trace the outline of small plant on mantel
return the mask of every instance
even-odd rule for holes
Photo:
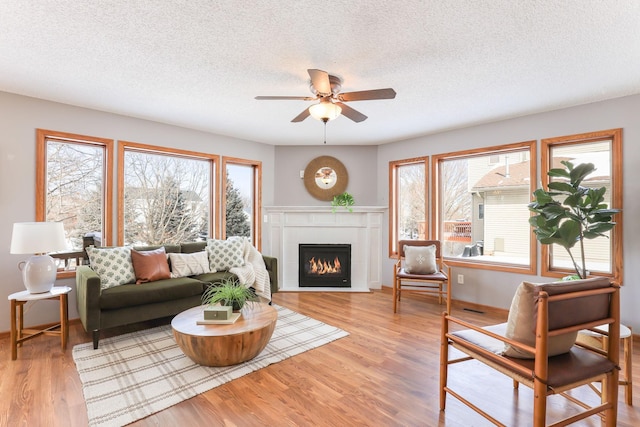
[[[233,311],[239,311],[243,308],[245,304],[258,301],[258,297],[253,290],[240,283],[236,277],[229,277],[214,283],[206,289],[202,296],[202,301],[203,305],[212,305],[219,304],[223,306],[232,306]]]
[[[589,188],[581,186],[582,181],[596,169],[592,163],[579,164],[575,166],[569,161],[561,161],[565,168],[556,168],[548,170],[548,176],[561,179],[548,183],[548,191],[541,188],[534,191],[534,201],[528,205],[529,210],[535,213],[529,220],[537,239],[543,244],[557,244],[565,248],[571,259],[578,277],[569,278],[583,279],[587,277],[588,273],[586,266],[584,247],[584,239],[593,239],[599,237],[609,237],[604,233],[611,230],[615,225],[612,216],[620,212],[620,209],[609,209],[603,198],[607,187],[595,188]],[[575,259],[571,250],[578,242],[580,246],[580,265]]]
[[[341,194],[335,195],[332,201],[332,211],[334,214],[339,207],[343,207],[350,212],[354,210],[350,207],[353,206],[355,202],[353,197],[349,192],[345,192]]]

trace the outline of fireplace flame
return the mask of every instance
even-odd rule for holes
[[[317,275],[341,273],[341,265],[337,255],[333,261],[333,262],[326,260],[327,259],[317,260],[313,256],[309,261],[309,270],[310,274],[315,274]]]

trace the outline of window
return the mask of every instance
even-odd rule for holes
[[[201,153],[126,142],[119,142],[118,175],[118,211],[119,223],[118,238],[119,244],[152,245],[202,240],[214,235],[214,201],[215,175],[217,156]]]
[[[389,200],[390,204],[389,211],[390,218],[389,243],[389,250],[390,256],[397,255],[397,245],[399,240],[414,239],[426,239],[428,234],[426,217],[427,207],[426,203],[427,188],[426,173],[428,157],[410,159],[389,162]]]
[[[83,238],[88,235],[92,235],[103,245],[109,244],[111,233],[111,196],[113,140],[39,129],[36,136],[37,151],[36,170],[36,221],[63,221],[69,252],[55,255],[59,262],[59,269],[67,271],[59,273],[57,277],[71,277],[82,256]]]
[[[589,187],[606,187],[605,201],[610,208],[622,209],[622,129],[614,129],[605,131],[566,136],[542,140],[542,183],[545,189],[549,181],[547,172],[550,168],[561,167],[560,161],[567,160],[576,165],[582,163],[593,163],[597,170],[586,178],[582,185]],[[609,232],[609,238],[601,237],[584,241],[585,245],[586,266],[591,274],[613,277],[616,282],[621,283],[623,274],[622,213],[617,213],[613,218],[617,225]],[[552,245],[542,245],[542,276],[561,277],[574,272],[568,253],[563,248]],[[574,256],[580,252],[575,246],[572,251]]]
[[[532,183],[536,176],[535,158],[535,141],[526,142],[432,156],[432,184],[435,204],[433,208],[433,232],[442,243],[443,255],[451,265],[531,273],[535,273],[535,239],[528,221],[530,214],[527,206],[531,199]]]
[[[224,196],[223,207],[224,217],[222,223],[224,227],[223,237],[238,236],[250,237],[252,244],[260,250],[261,240],[260,214],[261,210],[261,162],[242,159],[223,157],[222,161],[224,174],[223,179]]]

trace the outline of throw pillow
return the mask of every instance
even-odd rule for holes
[[[176,278],[202,274],[216,271],[211,271],[207,254],[205,251],[190,253],[168,253],[171,264],[171,277]]]
[[[436,249],[435,245],[423,246],[410,246],[404,246],[405,258],[404,270],[408,273],[413,274],[434,274],[438,272],[438,266],[436,262]]]
[[[160,248],[148,251],[138,251],[134,249],[131,250],[131,256],[136,278],[136,284],[144,283],[158,280],[167,279],[171,277],[166,253],[164,247],[160,247]]]
[[[217,271],[226,271],[234,267],[240,267],[244,265],[243,251],[245,240],[243,237],[230,237],[226,240],[209,239],[206,248],[209,260],[210,269]]]
[[[536,309],[534,297],[537,289],[543,285],[526,282],[522,282],[517,289],[512,301],[509,312],[505,336],[528,345],[535,346],[535,311]],[[574,344],[577,337],[577,331],[548,338],[548,355],[551,356],[567,353]],[[505,345],[504,355],[517,358],[531,359],[535,356],[532,353],[521,350],[508,344]]]
[[[101,288],[105,289],[125,284],[134,283],[136,278],[131,257],[131,248],[127,247],[101,248],[96,248],[92,246],[86,248],[90,263],[91,268],[100,276]]]

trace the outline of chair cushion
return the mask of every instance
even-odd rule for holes
[[[505,336],[512,339],[531,346],[535,346],[535,329],[536,325],[535,306],[535,296],[543,285],[526,282],[522,282],[517,289],[512,301],[509,312]],[[548,338],[548,355],[551,356],[562,354],[568,352],[575,343],[577,335],[577,331]],[[535,356],[532,353],[521,350],[508,344],[505,345],[504,355],[517,358],[531,359]]]
[[[160,247],[154,250],[144,251],[131,250],[131,257],[136,277],[136,284],[139,284],[164,279],[169,279],[171,276],[167,259],[167,255],[164,247]]]
[[[187,253],[170,253],[169,257],[171,264],[171,277],[176,278],[197,275],[211,272],[208,258],[205,251],[199,251],[201,252]]]
[[[405,255],[405,259],[404,270],[410,274],[433,274],[438,272],[438,266],[436,262],[436,248],[434,245],[424,246],[410,246],[408,245],[404,247]]]
[[[131,257],[131,247],[126,247],[98,248],[92,246],[85,248],[89,258],[91,268],[99,275],[100,279],[101,289],[107,289],[121,285],[135,282],[136,278]]]

